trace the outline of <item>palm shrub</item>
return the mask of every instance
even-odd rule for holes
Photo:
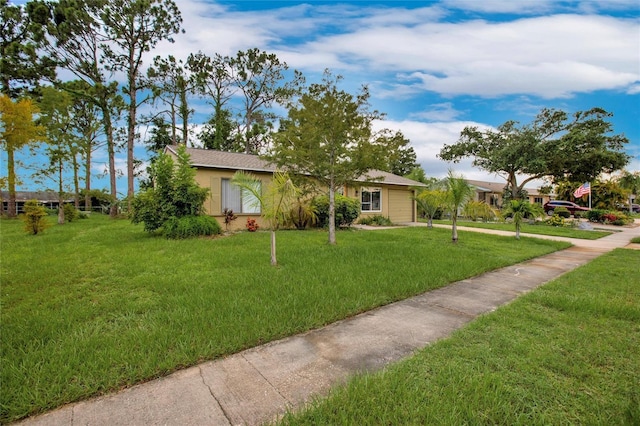
[[[461,176],[456,176],[450,169],[448,176],[445,180],[446,196],[444,202],[445,209],[450,212],[452,221],[452,240],[455,244],[458,240],[457,223],[458,211],[471,199],[474,193],[473,187]]]
[[[195,170],[190,167],[190,158],[183,144],[177,149],[177,165],[167,153],[161,153],[150,166],[150,177],[153,185],[140,192],[132,201],[131,221],[135,224],[143,222],[145,231],[150,232],[161,230],[167,221],[187,216],[199,216],[204,214],[204,203],[208,194],[208,189],[199,187],[195,181]]]
[[[294,226],[297,229],[304,229],[315,224],[318,219],[316,206],[312,203],[312,199],[308,198],[302,198],[298,197],[292,205],[291,210],[289,215],[290,225]]]
[[[477,221],[479,219],[485,222],[494,219],[498,216],[496,212],[493,208],[483,201],[476,201],[472,200],[472,201],[467,202],[463,209],[463,215],[473,221]]]
[[[35,235],[44,231],[49,225],[46,219],[47,213],[46,209],[39,204],[37,200],[29,200],[25,202],[24,209],[24,214],[22,218],[25,224],[25,230],[28,234]]]
[[[445,200],[446,194],[444,191],[437,189],[424,189],[420,188],[418,194],[413,198],[416,202],[418,211],[428,219],[428,227],[432,228],[433,220],[437,218],[438,214],[442,215],[442,210]]]
[[[255,204],[260,207],[262,217],[269,222],[271,234],[271,265],[277,266],[276,245],[276,231],[290,220],[289,216],[294,202],[300,194],[299,190],[287,173],[278,171],[274,172],[272,180],[267,187],[265,192],[262,192],[262,188],[261,181],[253,175],[239,171],[234,174],[231,183],[247,191],[253,195],[253,199]],[[247,219],[247,230],[254,231],[258,229],[257,223],[250,224],[251,219]]]
[[[503,215],[512,217],[516,230],[516,239],[520,239],[520,233],[522,221],[526,218],[535,218],[543,215],[542,207],[538,204],[532,204],[524,200],[519,200],[511,199],[503,211]]]

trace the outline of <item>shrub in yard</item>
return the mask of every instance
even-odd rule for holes
[[[63,207],[65,221],[70,222],[78,218],[78,211],[73,204],[64,204]]]
[[[389,218],[381,215],[376,215],[368,217],[363,217],[359,219],[358,223],[365,225],[378,226],[390,226],[393,224]]]
[[[556,227],[563,227],[565,224],[565,219],[562,217],[556,214],[553,215],[553,216],[545,220],[545,224]]]
[[[233,211],[232,209],[225,208],[223,211],[224,221],[225,225],[225,229],[229,230],[228,229],[228,225],[233,221],[237,219],[238,217]]]
[[[44,207],[40,206],[37,200],[30,200],[25,203],[24,208],[25,213],[22,217],[25,224],[25,230],[28,234],[35,235],[44,231],[49,225],[46,219],[47,213],[46,209]]]
[[[594,222],[603,222],[603,217],[607,212],[606,210],[598,209],[593,209],[587,212],[586,211],[586,216],[589,221]]]
[[[570,211],[567,208],[563,207],[556,207],[554,210],[554,215],[557,215],[563,218],[569,218],[571,215]]]
[[[360,202],[356,199],[336,194],[335,199],[335,225],[339,227],[351,226],[358,217],[360,213]],[[329,200],[328,196],[321,196],[315,198],[313,202],[317,212],[317,225],[320,227],[324,227],[328,226],[329,212]]]
[[[290,225],[294,225],[296,229],[304,229],[308,226],[311,226],[317,222],[317,210],[311,199],[300,199],[299,197],[293,205],[289,214]]]
[[[181,145],[177,152],[177,166],[168,154],[160,154],[152,164],[150,168],[150,174],[153,185],[137,194],[132,201],[131,223],[143,223],[145,232],[153,232],[164,227],[165,222],[173,218],[179,218],[185,216],[199,216],[204,214],[204,202],[208,194],[208,189],[199,187],[195,180],[195,170],[191,168],[190,159],[185,147]]]
[[[246,227],[249,232],[256,232],[259,228],[259,226],[255,219],[249,218],[247,218]]]
[[[201,215],[203,216],[191,216],[173,217],[166,221],[163,226],[163,233],[167,239],[183,239],[196,237],[216,235],[221,233],[221,228],[216,219],[210,216]]]

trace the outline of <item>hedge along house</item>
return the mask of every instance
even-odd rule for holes
[[[243,171],[252,174],[262,182],[263,188],[270,182],[276,167],[255,155],[187,147],[186,152],[190,155],[192,165],[196,170],[195,180],[199,186],[210,189],[210,195],[204,204],[207,214],[213,216],[223,225],[225,208],[232,210],[239,218],[230,224],[230,229],[243,229],[247,218],[255,218],[262,227],[259,208],[254,207],[253,197],[231,184],[231,180],[236,171]],[[387,217],[394,223],[416,222],[417,215],[416,204],[412,197],[415,195],[414,187],[423,186],[421,183],[383,171],[372,170],[352,185],[343,188],[342,193],[346,196],[359,199],[361,203],[361,217],[380,215]],[[177,146],[166,146],[164,151],[176,159]]]

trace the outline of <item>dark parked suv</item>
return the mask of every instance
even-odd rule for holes
[[[580,206],[572,202],[566,201],[557,200],[553,200],[544,204],[543,208],[546,214],[550,216],[554,214],[554,209],[557,207],[564,207],[575,217],[577,211],[578,215],[579,215],[583,212],[589,211],[590,209]]]

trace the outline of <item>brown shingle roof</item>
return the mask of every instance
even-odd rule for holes
[[[481,181],[475,180],[471,180],[465,179],[468,183],[474,186],[480,191],[485,192],[502,193],[506,186],[506,182],[500,183]],[[528,194],[534,196],[539,194],[539,189],[535,188],[524,188]]]
[[[195,167],[240,170],[259,172],[274,172],[276,169],[275,165],[271,164],[255,155],[249,154],[228,152],[197,148],[186,148],[186,152],[190,155],[192,165]],[[358,179],[359,182],[365,182],[371,180],[382,183],[401,186],[425,186],[422,184],[412,180],[383,171],[371,170],[368,174]],[[177,146],[167,146],[166,149],[176,155],[177,150]],[[375,178],[382,178],[380,181]]]

